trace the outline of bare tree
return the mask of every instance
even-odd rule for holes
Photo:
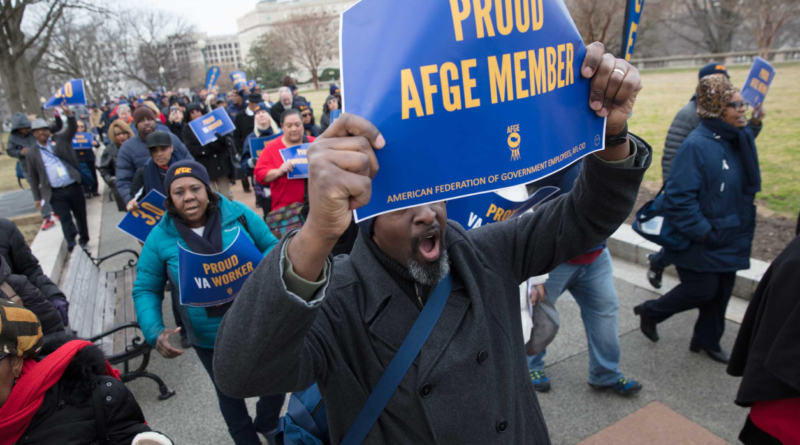
[[[739,4],[742,0],[675,0],[672,5],[671,17],[663,23],[673,31],[674,35],[694,45],[705,52],[716,53],[724,53],[732,51],[735,36],[743,20],[739,12]]]
[[[292,61],[292,52],[289,47],[285,44],[285,37],[275,32],[270,32],[259,37],[250,48],[246,61],[246,73],[249,79],[262,78],[262,83],[268,88],[273,88],[281,86],[281,81],[286,74],[290,75],[296,71]]]
[[[182,56],[194,50],[193,27],[182,17],[169,12],[154,10],[129,10],[119,12],[114,41],[114,52],[119,61],[121,74],[127,79],[134,81],[151,90],[157,89],[162,83],[159,68],[164,67],[163,79],[167,90],[172,89],[183,83],[188,83],[192,77],[191,64]]]
[[[566,4],[575,23],[585,42],[602,42],[610,52],[618,54],[624,20],[624,15],[626,0],[567,0]]]
[[[745,24],[750,30],[757,45],[761,57],[766,59],[769,51],[777,41],[782,30],[800,16],[800,0],[749,0],[741,2],[740,11]]]
[[[113,33],[107,15],[100,13],[90,14],[79,21],[73,13],[67,13],[57,27],[52,37],[43,65],[49,77],[54,77],[57,85],[71,78],[83,78],[90,102],[99,102],[111,96],[112,90],[119,86],[121,78],[112,43]]]
[[[5,86],[7,100],[12,110],[24,110],[28,113],[36,113],[40,105],[34,82],[26,81],[34,78],[34,71],[47,51],[55,27],[66,10],[74,9],[99,10],[96,6],[81,0],[0,0],[0,78]],[[24,20],[27,14],[33,19]],[[24,26],[30,29],[25,30]]]
[[[311,74],[315,89],[319,89],[319,67],[326,61],[335,58],[338,54],[338,30],[339,22],[337,16],[320,12],[310,12],[292,16],[285,21],[275,25],[275,32],[283,38],[283,43],[290,49],[292,57],[297,64],[307,69]]]

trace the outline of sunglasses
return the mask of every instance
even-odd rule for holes
[[[306,113],[302,114],[302,117],[309,117],[312,115],[309,113]]]
[[[731,102],[726,105],[730,107],[734,108],[738,110],[747,110],[749,106],[749,104],[743,101],[734,101],[736,102]]]

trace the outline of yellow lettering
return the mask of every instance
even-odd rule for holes
[[[521,99],[529,97],[529,94],[527,90],[523,88],[522,82],[527,76],[526,72],[521,68],[521,61],[527,57],[527,53],[524,51],[514,53],[514,65],[515,71],[514,71],[516,83],[516,98]]]
[[[553,91],[556,87],[557,82],[556,78],[557,74],[556,69],[556,52],[555,48],[551,47],[546,47],[547,65],[547,81],[548,91]]]
[[[214,285],[214,287],[218,287],[222,284],[222,280],[217,276],[212,276],[211,278],[212,282]]]
[[[567,43],[566,50],[567,79],[568,85],[572,85],[574,82],[574,68],[573,64],[574,60],[574,47],[572,43]]]
[[[204,272],[207,276],[208,275],[209,269],[209,264],[205,263],[203,264]]]
[[[500,221],[503,219],[501,219],[504,212],[504,209],[498,207],[496,212],[493,218],[496,221]]]
[[[413,75],[410,69],[405,69],[401,71],[402,96],[402,119],[404,120],[409,118],[411,109],[413,108],[417,117],[422,117],[424,114],[420,98],[414,79]]]
[[[638,27],[637,23],[631,23],[631,27],[626,48],[625,55],[625,60],[630,62],[632,55],[631,50],[634,44],[634,35],[636,34]]]
[[[565,85],[565,81],[563,79],[562,75],[564,71],[564,58],[563,56],[566,48],[564,44],[557,46],[558,55],[557,62],[558,69],[557,78],[557,87],[562,89]]]
[[[440,79],[442,87],[443,100],[444,108],[449,112],[450,112],[462,109],[460,87],[457,85],[450,87],[449,82],[451,80],[458,80],[458,69],[455,64],[451,62],[448,62],[443,64],[440,70]]]
[[[490,37],[494,37],[495,35],[490,15],[491,9],[491,0],[484,0],[485,4],[481,7],[481,0],[474,0],[474,12],[476,24],[477,38],[484,38],[485,32]]]
[[[537,94],[542,94],[547,92],[547,83],[545,57],[545,51],[543,47],[538,50],[538,64],[535,50],[530,50],[528,58],[529,60],[529,70],[531,74],[530,81],[531,86],[530,89],[530,95],[534,96]]]
[[[212,273],[216,274],[220,272],[218,269],[216,264],[212,263],[210,264],[209,265],[210,269],[212,272]]]
[[[495,5],[497,24],[498,31],[502,35],[509,35],[513,29],[514,25],[511,0],[507,0],[503,3],[504,0],[495,0]],[[504,21],[504,14],[506,19]]]
[[[430,75],[436,73],[438,69],[437,65],[428,65],[420,68],[422,79],[423,90],[425,98],[426,115],[432,115],[434,112],[432,95],[438,92],[438,87],[430,83]]]
[[[508,100],[511,101],[514,99],[513,92],[511,66],[511,58],[509,53],[502,56],[502,70],[498,67],[497,58],[494,56],[489,57],[489,75],[492,80],[491,85],[491,96],[493,105],[498,103],[498,88],[499,90],[499,97],[501,102],[506,102],[506,93],[508,96]]]
[[[540,30],[543,26],[543,4],[542,0],[531,0],[532,8],[531,12],[532,14],[532,30],[535,31]]]
[[[515,0],[516,22],[517,30],[521,33],[527,32],[530,26],[530,6],[527,0]]]
[[[493,213],[497,211],[497,208],[495,204],[490,204],[489,210],[487,211],[486,216],[487,218]]]
[[[472,94],[472,89],[476,87],[477,82],[470,77],[470,69],[476,67],[477,63],[475,59],[461,61],[461,65],[464,93],[464,102],[466,108],[480,107],[480,99],[473,99]]]
[[[462,22],[468,18],[471,12],[471,5],[469,0],[460,0],[464,10],[460,10],[458,4],[458,0],[450,0],[451,11],[453,19],[456,41],[462,41],[463,37]]]

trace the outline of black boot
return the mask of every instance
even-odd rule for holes
[[[693,339],[691,343],[689,348],[691,352],[699,353],[701,350],[706,352],[711,359],[719,363],[728,364],[730,359],[729,355],[725,352],[721,350],[719,351],[712,351],[701,346],[697,345]]]
[[[652,258],[655,254],[647,255],[649,266],[647,273],[647,277],[649,282],[654,288],[659,289],[662,287],[662,281],[664,269],[655,264]]]
[[[656,327],[657,323],[655,322],[649,317],[644,314],[644,309],[642,304],[638,306],[634,307],[634,313],[640,317],[640,329],[645,336],[649,339],[654,342],[659,342],[659,337]]]

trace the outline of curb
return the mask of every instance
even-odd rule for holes
[[[608,248],[613,256],[644,266],[648,267],[647,255],[661,251],[661,246],[646,240],[636,233],[629,224],[624,224],[608,239]],[[750,269],[738,271],[734,288],[733,295],[748,301],[750,300],[764,274],[771,264],[751,257],[751,265]],[[677,271],[673,265],[664,270],[668,274],[677,276]]]

